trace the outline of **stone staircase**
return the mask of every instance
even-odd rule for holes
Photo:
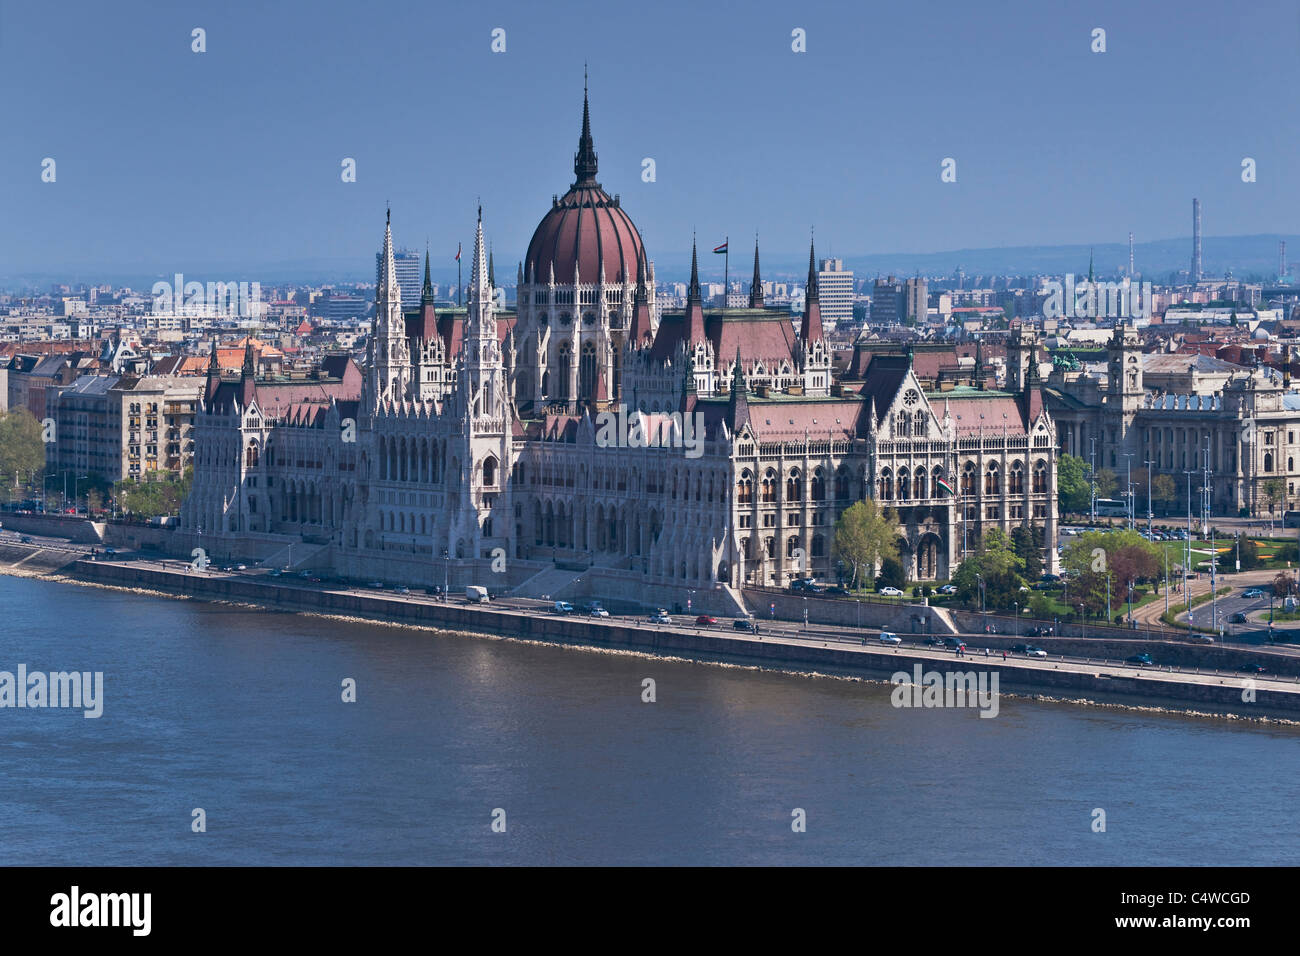
[[[562,600],[564,590],[574,583],[584,572],[554,567],[550,567],[529,578],[511,591],[509,596],[549,600]]]

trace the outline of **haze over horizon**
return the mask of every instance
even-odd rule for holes
[[[706,275],[722,269],[707,250],[729,235],[733,275],[745,275],[757,230],[767,272],[805,261],[809,229],[815,226],[818,255],[885,264],[996,250],[1123,248],[1131,230],[1141,251],[1179,242],[1190,257],[1191,197],[1202,200],[1207,272],[1215,269],[1215,245],[1230,237],[1286,236],[1294,227],[1294,165],[1300,134],[1286,121],[1300,19],[1293,4],[1264,2],[1247,17],[1224,19],[1218,6],[1161,2],[1135,9],[1110,0],[1063,12],[1017,1],[995,16],[950,2],[864,11],[816,1],[796,8],[761,0],[735,15],[678,2],[625,10],[570,3],[568,14],[507,2],[489,10],[366,8],[329,1],[264,8],[250,3],[148,12],[75,2],[59,8],[5,7],[0,17],[0,74],[15,96],[6,115],[11,134],[0,154],[0,209],[9,227],[0,238],[0,277],[151,274],[335,262],[363,277],[379,244],[388,201],[399,246],[431,250],[436,276],[453,277],[456,243],[468,246],[478,198],[501,273],[510,276],[551,196],[568,188],[581,116],[583,59],[589,61],[592,125],[603,185],[623,201],[660,268],[676,277],[697,234]],[[1209,78],[1192,74],[1194,63],[1233,64]],[[941,182],[941,160],[956,158],[957,182]],[[341,160],[357,162],[357,182],[341,182]],[[1256,161],[1257,182],[1242,182],[1242,158]],[[40,181],[45,157],[57,161],[56,182]],[[790,49],[795,28],[807,31],[807,53]],[[206,30],[206,52],[191,52],[194,27]],[[496,27],[506,30],[506,53],[490,51]],[[1106,53],[1090,51],[1097,27],[1106,29]],[[655,160],[655,182],[642,181],[644,159]]]

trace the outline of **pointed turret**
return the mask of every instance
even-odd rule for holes
[[[635,347],[640,347],[648,342],[653,336],[649,303],[649,292],[645,257],[643,250],[638,258],[637,281],[634,296],[634,305],[628,341]]]
[[[400,311],[400,285],[397,277],[391,231],[391,210],[387,210],[386,227],[383,251],[383,263],[379,286],[377,292],[377,303],[382,306],[392,303],[397,304]]]
[[[750,308],[763,308],[764,300],[760,270],[758,241],[756,237],[755,246],[754,263],[749,302]]]
[[[984,378],[984,369],[982,345],[982,337],[977,339],[974,363],[973,382],[974,387],[983,390],[985,385]]]
[[[805,346],[813,340],[823,338],[823,334],[820,313],[819,294],[814,245],[810,241],[810,251],[809,270],[805,296],[805,307],[800,330],[800,339]]]
[[[245,348],[241,370],[241,378],[251,377],[255,376],[255,355],[252,342],[252,336],[247,336],[246,341]]]
[[[424,268],[424,275],[421,296],[421,306],[432,304],[434,300],[433,288],[431,282],[430,257],[427,247]]]
[[[492,251],[489,248],[488,259],[488,284],[490,289],[495,289],[496,287],[494,272],[494,260]]]
[[[597,168],[597,158],[591,133],[586,75],[584,71],[584,90],[583,119],[578,150],[574,158],[575,187],[599,185],[596,180]]]
[[[210,405],[221,383],[221,372],[218,357],[218,340],[214,334],[209,362],[207,368],[207,376],[205,388],[205,402]]]
[[[745,382],[741,365],[741,353],[738,345],[736,354],[735,363],[728,404],[728,424],[732,434],[737,434],[741,427],[749,421],[749,409],[747,401],[747,387]]]
[[[256,371],[255,359],[252,341],[252,336],[247,336],[246,340],[245,349],[240,379],[240,406],[246,409],[250,406],[256,391],[255,377]]]
[[[704,321],[701,290],[698,272],[698,264],[696,244],[693,237],[692,248],[692,263],[690,283],[688,289],[685,323],[685,342],[689,346],[705,339],[705,325]]]

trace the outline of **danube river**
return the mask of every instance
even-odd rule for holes
[[[1293,810],[1300,751],[1300,728],[1004,698],[993,720],[972,709],[895,709],[883,684],[644,658],[205,604],[39,580],[0,577],[0,671],[103,671],[103,716],[93,720],[72,709],[0,708],[0,839],[6,863],[87,865],[549,864],[1300,864]],[[656,702],[643,702],[643,679],[654,679]],[[203,809],[207,832],[192,832],[194,809]],[[342,701],[346,679],[355,681],[356,701]],[[1096,809],[1105,811],[1105,832],[1093,832]],[[791,829],[796,809],[807,819],[804,833]]]

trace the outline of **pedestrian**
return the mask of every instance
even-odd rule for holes
[[[1005,661],[1007,658],[1007,654],[1006,650],[1003,650],[1002,655],[1002,659]]]
[[[986,647],[985,651],[985,655],[986,657],[990,656],[990,649]]]

